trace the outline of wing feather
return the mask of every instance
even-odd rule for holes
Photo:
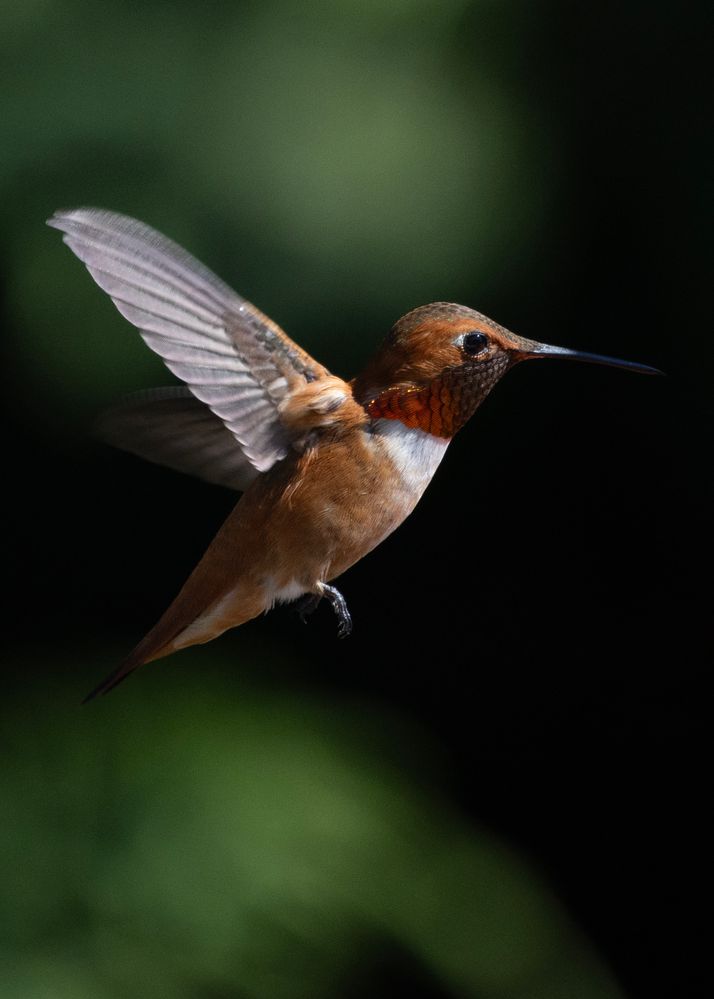
[[[310,382],[329,374],[275,324],[178,245],[142,223],[128,217],[96,209],[82,208],[56,213],[48,224],[63,231],[65,242],[86,266],[97,284],[109,294],[122,316],[138,327],[146,343],[163,359],[169,369],[219,418],[257,471],[265,471],[286,455],[295,435],[280,419],[279,405],[293,392]]]
[[[107,443],[133,454],[177,471],[193,475],[207,481],[243,492],[259,473],[237,445],[233,435],[219,418],[186,388],[178,386],[135,393],[102,414],[96,425],[97,436]]]

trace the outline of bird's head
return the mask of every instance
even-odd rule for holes
[[[452,303],[433,303],[413,310],[398,320],[369,364],[354,382],[355,395],[374,417],[392,418],[443,437],[450,437],[466,422],[506,371],[519,362],[530,359],[563,358],[617,367],[648,374],[658,374],[656,369],[640,364],[544,344],[516,335],[485,316],[467,307]]]

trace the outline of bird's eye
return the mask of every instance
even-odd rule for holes
[[[486,335],[479,331],[473,331],[464,335],[462,343],[463,349],[467,354],[473,356],[482,353],[488,346],[489,341]]]

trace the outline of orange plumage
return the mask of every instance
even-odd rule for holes
[[[338,617],[340,634],[348,634],[352,623],[343,597],[330,582],[379,544],[410,514],[437,468],[449,442],[508,369],[520,360],[556,355],[652,372],[643,366],[547,346],[519,337],[468,307],[438,302],[414,310],[399,320],[366,368],[351,383],[333,375],[298,346],[274,323],[173,242],[133,219],[92,208],[57,213],[50,221],[123,314],[186,387],[141,394],[107,415],[101,427],[109,442],[163,464],[245,492],[167,611],[115,672],[88,696],[106,692],[140,665],[213,638],[269,609],[274,603],[304,596],[329,599]]]

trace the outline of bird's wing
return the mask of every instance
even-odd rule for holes
[[[186,383],[194,396],[206,404],[230,431],[255,469],[261,473],[285,456],[296,434],[281,419],[278,407],[307,384],[329,374],[274,323],[179,246],[146,225],[131,218],[102,210],[82,208],[57,212],[47,223],[64,232],[64,241],[85,264],[97,283],[110,295],[120,313],[137,327],[146,343],[160,355],[170,370]]]
[[[140,392],[128,397],[102,414],[95,427],[97,436],[106,443],[156,463],[238,491],[244,491],[259,473],[238,446],[232,432],[205,404],[193,396],[188,388],[177,386]]]

